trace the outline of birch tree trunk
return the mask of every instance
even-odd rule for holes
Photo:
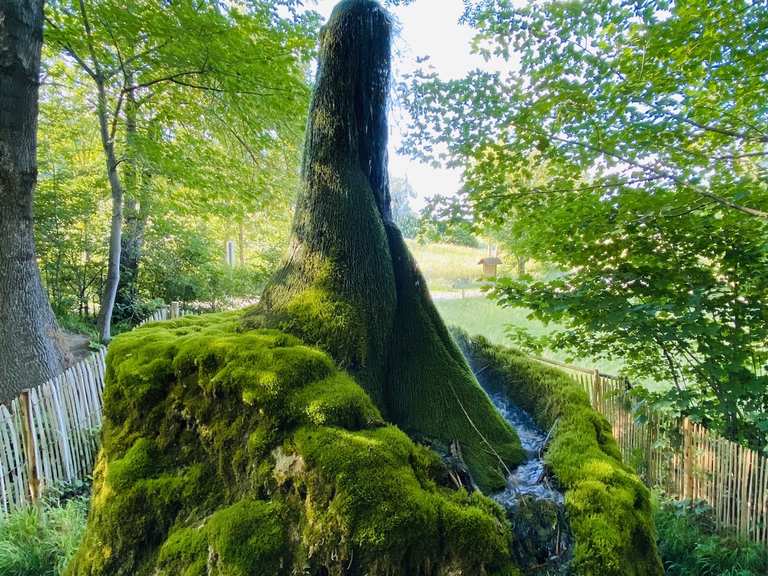
[[[39,384],[60,372],[65,367],[55,319],[41,281],[35,250],[32,206],[37,177],[36,148],[39,72],[43,22],[43,0],[0,0],[0,401],[10,400],[22,390]]]

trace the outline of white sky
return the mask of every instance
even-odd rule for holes
[[[418,68],[416,61],[418,57],[429,56],[431,64],[443,79],[464,77],[472,69],[484,66],[482,57],[470,54],[471,29],[458,23],[463,11],[463,0],[420,0],[412,5],[403,7],[389,7],[398,20],[401,28],[394,47],[394,71],[395,79]],[[396,150],[401,142],[402,122],[407,122],[407,118],[395,112],[390,115],[391,132],[390,145],[390,175],[394,177],[407,177],[417,194],[417,198],[411,206],[418,211],[424,205],[426,198],[438,194],[451,195],[458,191],[461,185],[461,170],[435,169],[399,155]],[[338,0],[317,0],[317,10],[327,19]]]

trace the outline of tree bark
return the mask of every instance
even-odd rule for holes
[[[96,79],[98,94],[98,105],[97,110],[100,127],[100,132],[105,158],[112,199],[112,210],[107,277],[100,303],[99,330],[102,342],[107,343],[111,340],[111,320],[120,277],[120,264],[122,244],[122,236],[123,190],[118,171],[118,163],[114,143],[109,130],[107,96],[103,78],[99,72]]]
[[[146,218],[139,202],[132,196],[126,196],[124,204],[124,220],[121,241],[120,271],[118,288],[112,318],[114,322],[135,319],[136,308],[139,301],[138,286],[139,271],[143,248],[146,223]]]
[[[137,306],[139,302],[138,279],[147,219],[147,211],[140,188],[143,184],[139,178],[136,149],[137,119],[138,110],[133,91],[128,91],[125,108],[127,157],[124,162],[124,179],[126,194],[124,204],[124,220],[121,240],[120,269],[118,286],[112,318],[113,322],[136,320]],[[132,75],[126,78],[126,85],[133,85]]]
[[[55,319],[42,284],[35,251],[32,206],[37,177],[36,148],[39,74],[43,21],[43,0],[0,0],[0,401],[9,401],[22,390],[40,384],[64,369],[64,356]]]
[[[424,280],[392,218],[387,167],[387,103],[390,78],[391,21],[376,1],[350,0],[338,5],[321,36],[320,66],[310,114],[300,192],[293,227],[292,251],[287,261],[266,288],[259,308],[246,318],[246,325],[278,328],[295,334],[310,344],[320,346],[353,375],[387,418],[411,434],[445,451],[457,441],[478,486],[491,490],[504,487],[506,472],[524,458],[516,434],[499,415],[476,380],[432,302]]]

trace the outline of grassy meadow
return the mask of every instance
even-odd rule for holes
[[[408,244],[426,279],[438,309],[447,324],[458,326],[473,335],[478,334],[483,335],[495,344],[508,345],[513,344],[506,334],[507,326],[526,327],[533,335],[542,335],[553,329],[555,325],[546,325],[536,320],[528,319],[529,310],[519,308],[502,308],[482,295],[481,267],[477,262],[487,254],[487,248],[476,248],[439,243],[422,244],[409,240]],[[606,373],[617,374],[623,365],[621,361],[612,361],[569,358],[569,354],[556,350],[549,350],[544,355],[549,358],[589,368],[596,367]],[[502,255],[501,259],[505,262],[499,268],[500,275],[514,273],[516,264],[513,258]],[[535,263],[530,263],[528,269],[531,274],[552,274],[550,270]],[[466,297],[462,298],[462,287]]]

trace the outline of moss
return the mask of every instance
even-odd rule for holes
[[[149,325],[116,338],[108,356],[105,419],[86,538],[68,570],[69,576],[218,575],[371,575],[410,574],[424,576],[486,574],[511,568],[507,525],[502,509],[480,494],[469,495],[445,487],[446,471],[439,457],[384,421],[371,399],[350,376],[338,370],[327,355],[275,330],[243,330],[237,313]]]
[[[592,409],[586,392],[563,372],[543,365],[514,350],[493,345],[481,337],[470,338],[459,332],[457,337],[475,369],[482,372],[484,384],[489,388],[503,392],[514,402],[531,414],[542,429],[554,431],[544,459],[565,492],[566,510],[576,546],[570,568],[574,574],[613,576],[643,576],[664,574],[654,541],[649,492],[636,475],[623,464],[609,424],[603,417]]]

